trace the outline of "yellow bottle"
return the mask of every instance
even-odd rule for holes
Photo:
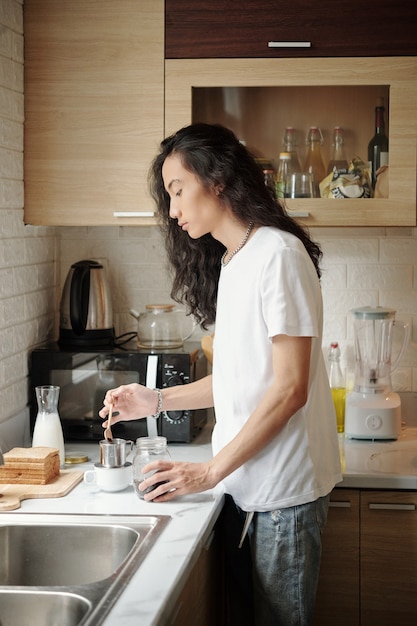
[[[346,388],[331,388],[331,391],[335,408],[336,413],[337,427],[338,433],[344,433],[345,412],[345,408]]]
[[[336,415],[338,433],[344,433],[345,413],[345,409],[346,389],[344,377],[341,370],[340,361],[340,350],[338,342],[332,342],[329,351],[329,379]]]

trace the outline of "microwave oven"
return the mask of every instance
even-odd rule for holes
[[[60,387],[58,411],[61,419],[65,442],[100,441],[104,435],[102,420],[97,413],[103,407],[103,400],[107,390],[123,384],[138,383],[154,389],[189,383],[207,375],[207,360],[197,344],[189,343],[181,349],[151,352],[127,346],[108,349],[66,349],[54,344],[34,349],[30,356],[30,420],[32,433],[37,413],[35,386],[56,385]],[[163,411],[158,420],[141,419],[116,423],[112,427],[113,436],[132,440],[150,434],[165,436],[170,443],[190,443],[207,422],[207,409],[201,410]]]

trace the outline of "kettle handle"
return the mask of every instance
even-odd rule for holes
[[[70,297],[70,314],[71,326],[76,335],[83,335],[86,329],[88,315],[89,305],[90,279],[90,264],[77,263],[73,265],[74,272],[71,280]]]

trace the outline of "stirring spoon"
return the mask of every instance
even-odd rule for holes
[[[113,403],[110,403],[107,424],[104,435],[105,435],[105,439],[110,442],[113,440],[113,437],[111,429],[111,421],[113,409]]]

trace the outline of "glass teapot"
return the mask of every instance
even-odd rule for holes
[[[169,349],[182,347],[184,342],[190,338],[196,326],[191,317],[182,310],[176,309],[174,305],[168,304],[148,304],[145,308],[146,310],[140,314],[132,308],[129,313],[138,320],[137,329],[137,347],[147,349]]]

